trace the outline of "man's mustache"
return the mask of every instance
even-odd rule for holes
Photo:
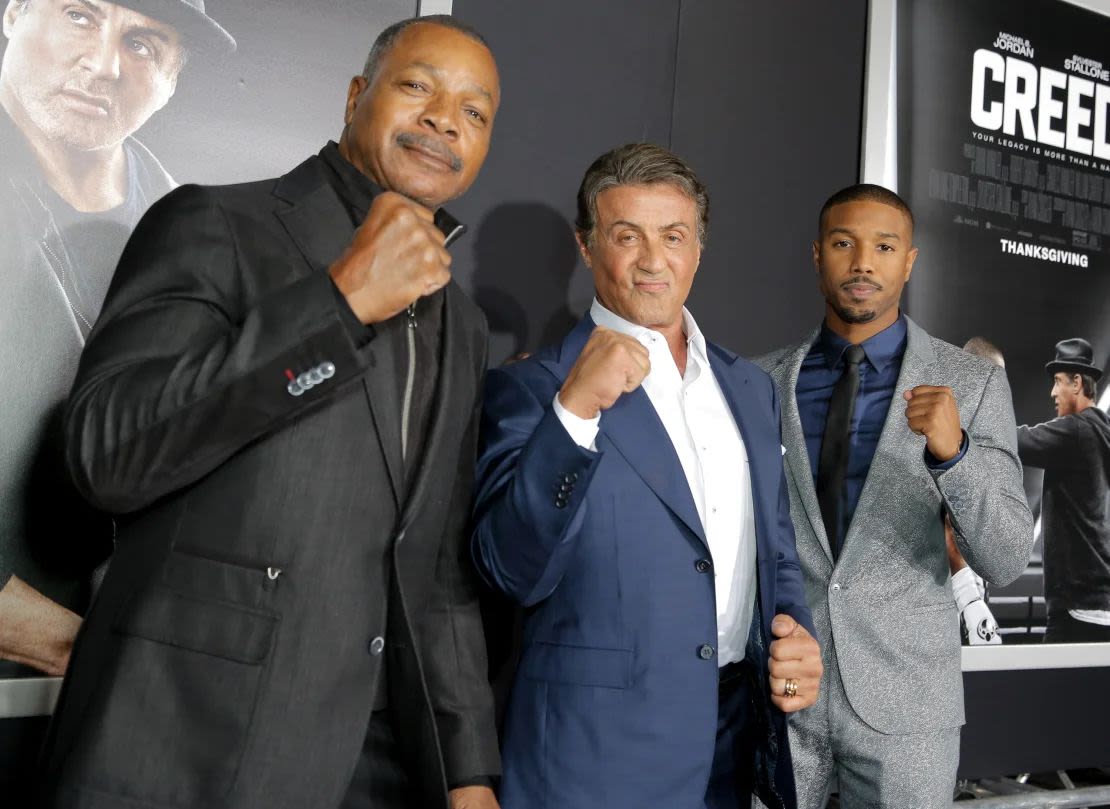
[[[879,290],[883,289],[882,285],[871,279],[863,277],[858,277],[847,280],[841,283],[840,287],[844,289],[850,286],[859,285],[867,285]]]
[[[396,138],[396,143],[403,147],[417,147],[438,157],[448,164],[452,172],[460,172],[464,166],[461,158],[453,153],[450,149],[439,141],[422,134],[407,132],[400,132]]]

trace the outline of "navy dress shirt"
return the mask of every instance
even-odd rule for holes
[[[895,391],[907,342],[907,324],[901,314],[892,325],[860,344],[866,355],[860,366],[860,384],[852,417],[848,457],[838,536],[829,538],[833,547],[841,547],[857,506],[895,393],[901,398],[902,391]],[[796,397],[815,487],[822,443],[830,401],[834,388],[844,371],[843,355],[850,342],[831,331],[825,324],[801,366],[796,389]],[[947,462],[941,463],[926,452],[924,461],[934,470],[945,470],[955,465],[966,453],[966,434],[959,455]]]

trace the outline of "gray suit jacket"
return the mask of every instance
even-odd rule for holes
[[[817,330],[801,343],[755,360],[771,375],[780,393],[789,492],[798,552],[826,669],[837,665],[853,710],[869,725],[882,733],[902,733],[954,727],[964,723],[958,617],[952,598],[941,509],[951,513],[958,545],[972,568],[992,583],[1005,584],[1016,578],[1025,567],[1032,542],[1032,520],[1023,490],[1010,391],[1004,370],[933,337],[907,318],[908,340],[899,379],[868,476],[838,561],[834,564],[817,499],[795,393],[800,366],[816,338]],[[951,386],[970,445],[963,459],[946,472],[932,472],[924,463],[924,438],[909,431],[901,392],[921,384]]]

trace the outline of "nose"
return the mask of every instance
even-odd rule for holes
[[[662,272],[666,267],[666,259],[663,246],[655,240],[651,238],[643,238],[641,248],[638,258],[638,268],[647,272],[656,273]]]
[[[120,52],[118,40],[110,26],[105,25],[91,37],[87,47],[81,57],[81,66],[91,74],[94,78],[104,80],[117,80],[120,75]]]
[[[852,252],[851,261],[851,272],[862,274],[869,274],[873,273],[873,267],[870,259],[871,253],[861,247],[857,246]]]
[[[457,106],[451,103],[450,99],[446,98],[440,93],[436,93],[430,98],[421,118],[422,125],[453,141],[459,134],[459,124],[457,116]]]

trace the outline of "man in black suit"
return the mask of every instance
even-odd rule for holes
[[[398,22],[375,41],[364,72],[350,82],[342,138],[279,179],[227,187],[183,186],[150,209],[131,238],[82,361],[67,414],[68,458],[78,486],[94,504],[120,515],[117,548],[110,571],[79,636],[45,753],[46,806],[89,809],[179,807],[242,809],[495,808],[490,782],[499,769],[480,620],[465,538],[472,477],[478,395],[486,348],[485,319],[451,280],[445,239],[431,211],[467,190],[485,158],[500,94],[496,65],[479,34],[446,16]]]
[[[1047,612],[1046,643],[1110,642],[1110,417],[1097,403],[1102,367],[1095,365],[1093,347],[1083,338],[1069,338],[1056,343],[1056,357],[1044,367],[1052,377],[1051,393],[1058,417],[1042,424],[1018,426],[1018,451],[1023,464],[1044,469],[1041,517],[1044,541],[1044,583]]]

